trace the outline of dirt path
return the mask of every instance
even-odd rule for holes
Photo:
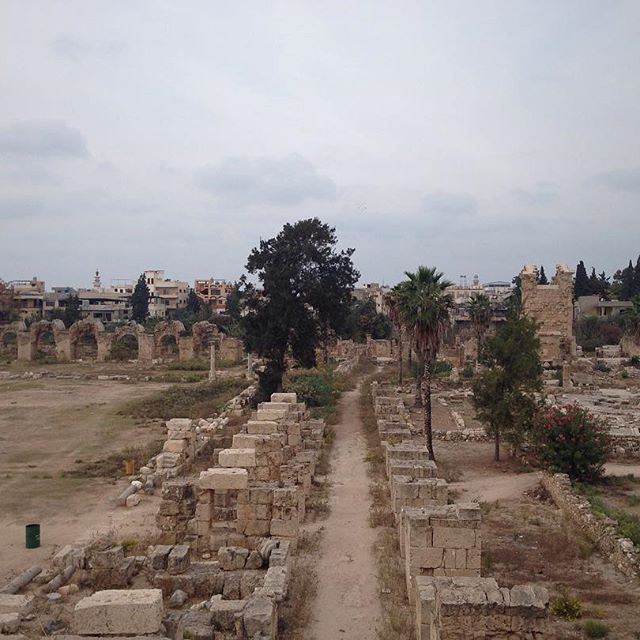
[[[450,489],[460,492],[457,502],[468,501],[493,502],[500,500],[520,499],[525,491],[535,488],[539,483],[542,476],[542,472],[531,472],[516,475],[512,474],[503,474],[482,478],[477,478],[469,481],[450,483]]]
[[[324,522],[325,533],[322,542],[318,572],[318,593],[314,606],[313,621],[308,635],[315,640],[373,640],[379,612],[378,590],[373,549],[375,534],[368,521],[370,500],[368,489],[369,484],[365,461],[366,449],[359,412],[359,391],[352,391],[344,394],[340,402],[341,421],[335,426],[336,438],[333,450],[331,480],[332,484],[331,511],[329,518]]]

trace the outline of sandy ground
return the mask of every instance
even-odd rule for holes
[[[459,492],[457,502],[471,501],[484,502],[494,502],[500,500],[510,500],[519,498],[527,491],[533,489],[539,484],[542,474],[537,472],[524,473],[516,475],[503,473],[464,482],[450,483],[450,489]]]
[[[143,527],[155,510],[150,498],[134,509],[114,509],[110,501],[122,488],[107,480],[67,477],[61,475],[62,471],[74,469],[77,460],[89,461],[132,444],[140,444],[163,436],[161,425],[145,426],[117,413],[122,403],[151,393],[168,385],[153,383],[128,384],[115,381],[42,379],[35,381],[8,381],[0,383],[0,539],[0,582],[31,564],[45,559],[58,547],[101,531],[122,527],[122,535],[130,528]],[[42,547],[37,550],[24,550],[24,526],[32,522],[40,523],[42,528]]]
[[[359,391],[352,391],[344,394],[340,402],[341,420],[335,427],[336,437],[333,451],[331,479],[332,487],[330,516],[323,523],[325,531],[322,541],[318,569],[318,594],[314,604],[313,620],[308,635],[315,640],[372,640],[376,637],[375,628],[380,612],[373,546],[376,536],[368,521],[370,501],[365,460],[366,446],[362,431],[358,403]]]

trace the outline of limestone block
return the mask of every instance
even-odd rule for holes
[[[198,483],[201,489],[207,489],[216,491],[248,489],[248,474],[246,469],[234,468],[213,468],[201,472]]]
[[[190,431],[191,429],[192,420],[189,418],[174,418],[167,421],[166,425],[169,430],[178,431]]]
[[[232,468],[232,467],[249,468],[256,466],[256,456],[255,449],[225,449],[220,451],[218,461],[221,467]]]
[[[256,444],[262,441],[263,435],[245,434],[241,433],[233,435],[232,446],[233,449],[256,449]]]
[[[212,626],[215,631],[235,631],[235,622],[236,618],[243,610],[246,604],[246,600],[223,600],[219,599],[211,600],[208,607],[212,615]]]
[[[130,507],[129,508],[137,506],[140,503],[141,499],[140,495],[137,493],[127,496],[125,503],[126,507]]]
[[[249,420],[247,423],[247,433],[251,435],[268,435],[273,434],[278,432],[278,426],[277,422],[273,421],[257,421]]]
[[[474,529],[433,526],[433,546],[436,547],[460,549],[473,549],[476,545],[476,533]]]
[[[444,558],[444,548],[428,547],[430,548],[411,548],[410,553],[409,562],[411,569],[435,569],[443,566]]]
[[[179,454],[184,452],[188,447],[188,441],[185,439],[173,439],[165,441],[163,447],[163,451],[169,453],[175,453]]]
[[[160,454],[156,457],[156,464],[159,469],[167,469],[175,467],[179,464],[180,460],[180,455],[176,453],[165,452]]]
[[[149,547],[147,553],[151,569],[155,571],[162,571],[166,569],[168,557],[172,547],[171,545],[156,545]]]
[[[283,520],[275,519],[271,521],[270,530],[270,534],[273,536],[279,536],[289,538],[295,538],[298,534],[298,524],[297,520]]]
[[[271,402],[274,403],[293,403],[293,404],[297,403],[297,393],[284,393],[271,393]]]
[[[163,613],[162,591],[157,589],[109,590],[99,591],[79,601],[74,608],[73,627],[75,632],[84,635],[128,635],[157,633],[161,629]]]
[[[278,421],[282,420],[290,413],[286,410],[277,409],[257,409],[256,415],[257,421]]]
[[[30,612],[33,606],[35,598],[33,595],[29,594],[24,595],[10,594],[0,594],[0,614],[13,613],[18,613],[24,615]]]

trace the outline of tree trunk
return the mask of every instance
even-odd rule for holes
[[[500,462],[500,433],[499,428],[495,427],[495,449],[494,458],[496,462]]]
[[[421,388],[421,384],[423,376],[422,372],[424,365],[419,362],[418,364],[416,376],[415,400],[414,406],[417,408],[421,408],[424,406],[423,401]]]
[[[403,384],[403,353],[402,332],[400,329],[398,338],[399,352],[398,358],[399,376],[399,385],[402,386]]]
[[[424,412],[424,427],[430,459],[435,461],[435,454],[433,448],[432,423],[431,389],[431,379],[432,375],[431,368],[431,363],[425,360],[424,367],[424,372],[421,381],[421,389],[423,398]]]

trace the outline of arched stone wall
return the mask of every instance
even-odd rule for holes
[[[154,333],[155,358],[160,357],[181,359],[185,359],[181,351],[180,346],[182,337],[181,334],[185,333],[185,328],[182,322],[178,321],[163,321],[158,324]],[[175,355],[167,351],[168,342],[175,343]]]
[[[12,360],[17,359],[18,355],[18,337],[20,333],[26,331],[26,325],[21,320],[8,325],[0,326],[0,355],[7,357]]]
[[[30,361],[35,358],[41,345],[42,337],[48,333],[53,334],[54,345],[51,351],[58,361],[67,361],[71,359],[71,354],[69,334],[62,321],[57,319],[50,321],[40,321],[33,323],[30,327],[28,332],[21,333],[18,337],[18,359]]]
[[[105,361],[110,341],[104,337],[105,330],[103,325],[99,320],[85,319],[72,324],[69,330],[69,336],[71,355],[71,359],[75,360],[80,358],[80,344],[84,336],[90,336],[95,340],[96,348],[96,361]]]
[[[192,332],[192,347],[193,357],[209,358],[210,352],[210,340],[219,338],[219,332],[217,327],[213,324],[207,321],[201,321],[193,325]]]

